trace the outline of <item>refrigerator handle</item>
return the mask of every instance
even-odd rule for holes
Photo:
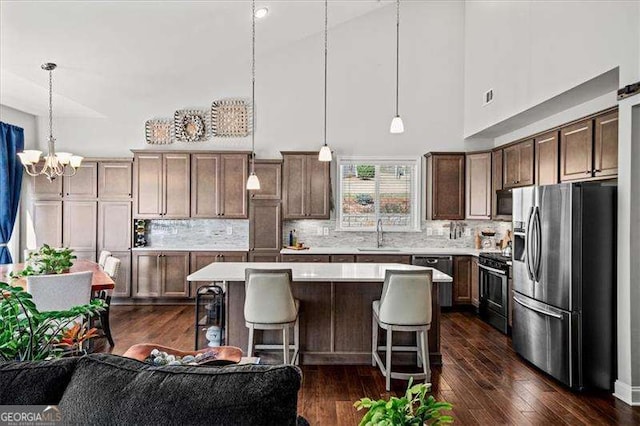
[[[532,252],[531,248],[532,240],[532,221],[534,209],[531,207],[528,217],[526,225],[525,234],[525,261],[528,275],[530,280],[535,281],[535,278],[533,274],[532,261],[533,260],[531,256]]]
[[[540,209],[536,206],[534,214],[534,219],[536,235],[536,251],[534,269],[535,279],[536,283],[540,278],[540,268],[542,252],[541,253],[542,239],[541,223],[540,214]]]
[[[514,297],[513,300],[520,305],[526,308],[527,309],[534,311],[543,315],[553,317],[558,319],[562,319],[562,315],[536,308],[520,300],[516,297]]]

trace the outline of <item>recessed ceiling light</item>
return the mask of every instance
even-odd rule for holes
[[[264,7],[262,8],[260,8],[255,11],[255,17],[259,19],[266,17],[268,14],[268,8]]]

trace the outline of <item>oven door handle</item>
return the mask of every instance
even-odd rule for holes
[[[502,275],[506,275],[506,272],[501,270],[483,265],[478,265],[480,269],[483,269],[492,272]]]
[[[527,309],[534,311],[543,315],[553,317],[558,319],[562,319],[562,315],[547,311],[534,307],[520,300],[516,297],[514,297],[513,300],[520,305],[526,308]]]

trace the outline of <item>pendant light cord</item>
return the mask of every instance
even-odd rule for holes
[[[325,5],[324,28],[324,128],[323,132],[324,138],[324,146],[327,146],[327,66],[328,46],[327,48],[328,40],[328,0],[325,0]]]
[[[400,24],[400,0],[396,0],[396,12],[397,17],[396,21],[396,116],[399,116],[399,46]]]
[[[52,140],[53,138],[53,130],[52,109],[52,70],[49,70],[49,139]]]
[[[252,88],[252,103],[251,107],[252,119],[252,129],[251,133],[252,149],[252,156],[251,173],[254,174],[255,172],[255,38],[256,40],[255,33],[255,0],[252,0],[252,63],[251,70],[252,78],[251,82]]]

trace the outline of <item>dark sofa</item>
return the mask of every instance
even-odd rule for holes
[[[0,364],[0,405],[58,405],[63,417],[63,424],[92,425],[283,425],[307,425],[306,421],[297,415],[297,395],[301,382],[301,370],[292,366],[270,366],[256,365],[213,367],[168,366],[156,367],[132,359],[106,354],[93,354],[88,356],[37,362],[13,362]]]

